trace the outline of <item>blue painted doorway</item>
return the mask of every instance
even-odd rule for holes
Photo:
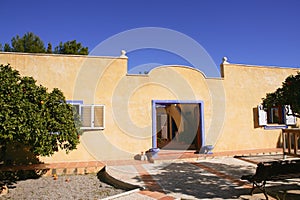
[[[157,148],[169,150],[195,150],[197,153],[205,143],[204,132],[203,101],[190,101],[168,100],[152,100],[152,147]]]

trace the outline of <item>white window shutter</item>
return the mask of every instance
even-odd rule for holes
[[[81,129],[104,129],[105,127],[105,106],[103,105],[82,105],[80,106],[81,114],[81,119],[82,125]]]
[[[284,108],[285,116],[285,121],[286,125],[295,125],[296,123],[296,117],[292,115],[292,111],[290,105],[286,105],[284,106],[285,110]]]
[[[258,122],[259,126],[266,126],[267,124],[267,112],[264,110],[263,105],[258,105]]]
[[[92,118],[92,106],[90,105],[81,105],[81,116],[82,128],[91,128],[92,126],[93,119]]]
[[[94,108],[94,112],[93,115],[94,113],[93,119],[94,117],[93,123],[93,127],[96,128],[104,129],[105,125],[105,109],[104,105],[94,105],[93,108]]]

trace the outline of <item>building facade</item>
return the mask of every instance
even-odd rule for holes
[[[76,107],[82,119],[84,132],[80,139],[81,142],[77,149],[66,155],[62,150],[50,157],[43,157],[42,160],[47,162],[125,159],[133,159],[134,155],[153,148],[173,150],[188,150],[199,151],[209,145],[213,146],[214,152],[274,148],[279,147],[281,143],[281,128],[299,126],[299,121],[286,115],[287,107],[273,108],[267,112],[261,108],[262,98],[268,93],[275,91],[289,75],[296,74],[299,69],[264,66],[254,66],[239,64],[231,64],[225,61],[220,65],[220,77],[216,78],[207,77],[197,69],[186,66],[161,66],[153,69],[145,74],[128,74],[127,64],[128,60],[127,56],[115,57],[71,56],[65,55],[13,53],[1,52],[0,57],[0,64],[9,64],[23,76],[32,76],[40,84],[51,90],[56,87],[62,90],[68,102]]]

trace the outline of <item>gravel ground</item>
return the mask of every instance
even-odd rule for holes
[[[0,196],[0,200],[8,199],[25,200],[39,200],[37,199],[44,200],[65,200],[69,199],[80,200],[85,200],[102,199],[106,197],[111,196],[125,192],[125,191],[118,189],[113,188],[113,187],[102,182],[98,179],[96,174],[90,174],[86,175],[81,175],[59,176],[55,181],[53,177],[43,177],[36,179],[30,179],[23,181],[19,181],[14,184],[9,186],[9,193],[6,195]]]

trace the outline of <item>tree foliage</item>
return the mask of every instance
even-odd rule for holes
[[[36,53],[46,53],[65,54],[84,55],[88,55],[88,47],[85,47],[80,43],[75,40],[65,42],[65,43],[60,42],[59,45],[54,48],[54,53],[52,50],[52,44],[49,42],[46,49],[43,41],[36,35],[31,32],[27,32],[29,33],[26,33],[21,37],[17,35],[11,39],[11,46],[7,43],[2,47],[0,47],[0,51],[11,52],[15,52]]]
[[[298,72],[297,75],[291,75],[285,79],[285,80],[282,84],[282,86],[272,93],[268,93],[266,94],[266,98],[263,98],[263,105],[265,108],[269,108],[273,106],[282,105],[290,105],[292,111],[292,115],[297,116],[295,117],[300,117],[300,72]]]
[[[4,48],[3,46],[3,51],[7,52],[11,52],[12,50],[8,43],[5,43]]]
[[[12,46],[11,51],[15,52],[19,52],[36,53],[45,53],[45,47],[43,41],[37,36],[33,33],[29,32],[25,34],[21,38],[18,34],[17,36],[12,38],[11,42]]]
[[[47,53],[51,54],[52,52],[52,44],[50,43],[48,43],[47,49],[46,53]]]
[[[77,144],[79,143],[78,134],[80,134],[79,119],[77,115],[73,113],[72,106],[66,103],[63,93],[58,89],[54,89],[50,92],[47,92],[47,88],[36,84],[36,81],[31,77],[21,77],[18,71],[14,70],[10,65],[0,65],[0,136],[0,145],[2,148],[13,143],[20,143],[29,148],[34,155],[48,156],[52,154],[60,148],[69,151],[75,149]]]
[[[81,43],[77,43],[76,40],[71,40],[73,41],[68,41],[64,43],[60,42],[58,46],[56,47],[55,48],[54,53],[61,54],[70,54],[83,55],[87,55],[88,53],[88,49],[87,47],[83,47]]]

